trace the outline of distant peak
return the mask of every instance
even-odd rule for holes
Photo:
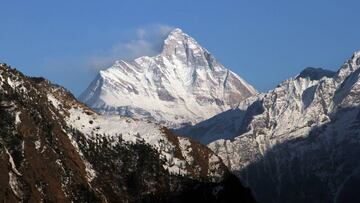
[[[335,72],[330,70],[323,69],[321,68],[307,67],[297,76],[297,80],[299,78],[309,78],[311,80],[318,80],[324,77],[329,77],[329,78],[334,76],[335,74]]]

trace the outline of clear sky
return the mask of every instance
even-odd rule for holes
[[[304,68],[309,66],[326,68],[336,70],[355,51],[360,49],[360,0],[303,0],[299,1],[281,0],[221,0],[183,0],[179,1],[165,0],[116,0],[112,1],[84,0],[67,0],[57,1],[41,0],[27,1],[13,0],[9,1],[3,0],[0,3],[0,61],[5,62],[29,75],[45,77],[71,90],[75,95],[79,95],[87,86],[95,76],[98,70],[105,67],[114,60],[124,58],[129,59],[142,54],[154,54],[158,51],[159,43],[165,31],[173,27],[178,27],[193,37],[213,54],[221,63],[241,76],[260,91],[266,91],[274,87],[283,80],[297,74]]]

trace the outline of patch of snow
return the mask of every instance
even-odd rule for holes
[[[208,176],[212,178],[214,180],[212,181],[217,181],[219,179],[223,177],[223,174],[218,172],[223,171],[221,170],[220,169],[222,162],[220,158],[217,155],[213,154],[212,154],[209,159],[209,165],[208,172]]]
[[[16,86],[16,85],[8,76],[7,81],[7,83],[13,88],[17,87]]]
[[[41,144],[40,140],[37,140],[33,143],[35,144],[35,148],[36,150],[40,149],[41,145]]]
[[[193,163],[194,159],[191,154],[192,150],[192,148],[190,140],[187,138],[179,137],[179,144],[182,154],[182,155],[189,164],[190,166]]]
[[[44,192],[44,188],[43,185],[39,184],[35,184],[35,187],[39,193],[40,193],[41,197],[45,196]],[[42,198],[41,198],[40,202],[42,202],[40,203],[44,202]]]
[[[84,162],[86,169],[85,167],[86,171],[86,175],[87,173],[86,177],[89,183],[92,182],[97,175],[96,176],[96,171],[94,170],[92,166],[89,162],[85,160]]]
[[[7,77],[7,83],[15,90],[19,90],[25,92],[28,90],[22,85],[23,83],[23,81],[16,81],[15,79],[15,81],[10,78],[11,77]]]
[[[4,83],[4,79],[2,75],[2,72],[4,71],[0,71],[0,86],[1,90]]]
[[[15,125],[17,125],[21,123],[21,121],[20,117],[21,111],[17,112],[16,111],[15,118]]]
[[[23,197],[23,193],[20,186],[19,185],[16,175],[17,174],[15,174],[11,171],[8,173],[9,177],[9,183],[10,187],[14,194],[17,198],[22,199]]]
[[[16,175],[21,176],[23,175],[16,169],[16,165],[15,164],[13,158],[7,149],[6,147],[5,150],[6,153],[9,157],[9,162],[11,165],[13,171]]]
[[[59,109],[59,107],[61,104],[52,94],[48,94],[47,97],[49,102],[50,101],[51,102],[53,106],[57,109]]]

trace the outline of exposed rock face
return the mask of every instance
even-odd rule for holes
[[[308,68],[296,77],[286,80],[273,90],[265,94],[258,95],[241,102],[238,108],[221,114],[192,127],[183,130],[184,134],[194,137],[205,143],[212,142],[208,146],[223,159],[226,164],[251,188],[260,202],[348,202],[350,197],[352,202],[356,202],[360,199],[353,188],[360,184],[359,177],[360,162],[357,158],[360,154],[360,129],[359,125],[360,111],[360,82],[359,78],[360,68],[360,52],[356,52],[337,72],[333,72],[320,69]],[[226,139],[218,139],[222,136]]]
[[[221,112],[237,106],[240,101],[257,93],[253,87],[248,84],[240,77],[220,64],[216,60],[207,50],[203,48],[192,38],[179,29],[175,29],[169,35],[165,41],[162,53],[153,57],[146,56],[138,58],[133,61],[116,61],[113,66],[100,72],[96,79],[92,82],[85,92],[80,96],[80,100],[87,104],[98,112],[108,114],[117,114],[130,116],[136,118],[146,118],[165,125],[172,128],[176,128],[187,123],[194,124],[211,117]]]
[[[210,150],[204,146],[187,138],[177,137],[165,128],[149,122],[118,116],[101,116],[77,101],[71,94],[61,87],[54,85],[42,78],[29,78],[1,63],[0,66],[0,202],[165,202],[185,202],[192,198],[197,201],[216,202],[227,202],[235,198],[244,202],[253,202],[251,195],[227,169],[220,159]]]

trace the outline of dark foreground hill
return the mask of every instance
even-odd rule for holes
[[[165,128],[145,121],[116,116],[101,116],[77,101],[70,93],[61,87],[54,85],[42,78],[31,78],[1,63],[0,71],[0,202],[165,202],[254,202],[250,191],[242,186],[238,179],[229,172],[219,157],[206,147],[187,138],[177,137]]]

